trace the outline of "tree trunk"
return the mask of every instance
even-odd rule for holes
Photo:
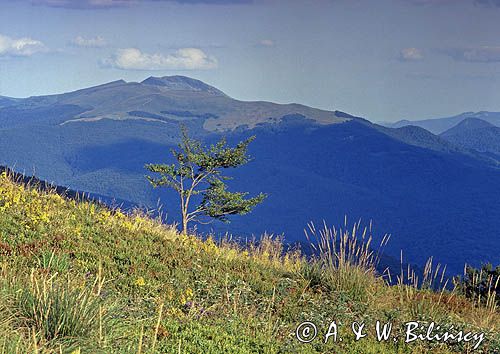
[[[187,235],[188,227],[187,229],[188,223],[188,206],[189,200],[184,199],[184,188],[182,187],[180,194],[181,207],[182,219],[182,234]]]
[[[188,233],[188,211],[187,204],[184,200],[183,202],[182,215],[182,234],[187,235]]]
[[[182,221],[183,225],[182,232],[184,235],[187,235],[188,227],[187,216],[183,215],[183,219]]]

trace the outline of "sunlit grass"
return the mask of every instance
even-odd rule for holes
[[[141,211],[123,212],[83,199],[68,199],[52,191],[17,183],[6,172],[0,178],[0,353],[48,352],[140,353],[250,353],[317,353],[328,352],[351,353],[460,353],[467,349],[461,346],[423,343],[408,346],[403,343],[378,343],[372,337],[356,342],[345,328],[346,341],[324,344],[320,339],[309,344],[299,344],[294,335],[295,327],[303,320],[313,321],[322,331],[333,319],[346,323],[354,321],[393,321],[395,326],[410,320],[436,320],[443,324],[483,330],[488,333],[488,339],[482,347],[483,353],[495,352],[500,346],[498,308],[489,301],[470,301],[448,284],[442,267],[429,262],[422,276],[406,268],[399,274],[382,274],[376,270],[379,259],[378,245],[373,245],[370,228],[357,223],[336,228],[325,225],[319,230],[310,224],[307,231],[314,253],[308,259],[297,250],[285,250],[282,239],[268,235],[247,244],[179,234],[174,226],[165,224]],[[396,285],[387,285],[387,277],[392,277]],[[388,239],[383,238],[381,249]]]

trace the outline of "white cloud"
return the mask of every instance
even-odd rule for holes
[[[423,59],[423,55],[420,49],[411,47],[413,48],[405,48],[400,51],[400,60],[405,61],[418,61]]]
[[[33,39],[28,37],[18,38],[13,38],[0,34],[0,56],[30,56],[38,52],[46,51],[46,47],[41,41]]]
[[[275,46],[275,42],[273,40],[269,39],[264,39],[259,42],[260,46],[269,47],[273,47]]]
[[[107,43],[103,37],[99,36],[92,38],[87,38],[80,36],[75,37],[71,42],[72,45],[80,47],[95,48],[100,48],[106,46]]]
[[[208,69],[212,69],[217,67],[217,60],[213,57],[208,55],[200,49],[196,48],[181,48],[170,54],[150,54],[144,53],[135,48],[119,49],[113,56],[103,61],[104,65],[120,69],[129,70],[158,70],[181,69],[185,70]]]

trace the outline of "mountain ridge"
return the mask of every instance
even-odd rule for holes
[[[480,112],[464,112],[454,116],[439,118],[435,118],[419,120],[402,120],[395,122],[382,122],[380,124],[390,128],[399,128],[405,126],[412,125],[421,127],[433,133],[438,135],[449,129],[467,118],[478,118],[500,127],[500,112],[478,111]]]
[[[16,114],[15,110],[30,109],[36,108],[41,109],[53,106],[71,106],[78,110],[77,114],[60,114],[57,124],[80,122],[93,122],[103,119],[125,120],[130,119],[155,120],[161,122],[177,121],[181,122],[205,116],[203,129],[210,131],[226,131],[236,129],[241,125],[254,127],[260,124],[275,123],[281,121],[282,117],[294,114],[299,114],[314,120],[319,124],[333,124],[347,121],[346,117],[337,117],[334,112],[317,109],[298,104],[279,104],[263,101],[240,101],[231,98],[219,90],[198,80],[182,76],[169,76],[165,77],[150,77],[140,82],[127,82],[119,80],[67,93],[45,96],[35,96],[20,100],[15,104],[7,106],[12,110],[9,114]]]
[[[159,198],[167,212],[167,221],[178,219],[175,195],[166,190],[151,189],[144,177],[144,163],[173,163],[168,150],[177,146],[180,137],[179,126],[184,124],[192,137],[211,145],[224,135],[232,145],[255,134],[257,138],[250,146],[251,163],[240,170],[230,171],[230,189],[269,194],[268,200],[247,217],[235,217],[230,227],[217,223],[200,227],[200,231],[217,235],[233,232],[244,237],[263,233],[284,234],[290,243],[303,239],[303,228],[312,220],[340,224],[346,215],[352,219],[373,220],[378,234],[393,233],[390,255],[397,256],[400,248],[406,249],[409,263],[422,265],[431,254],[458,274],[466,262],[492,261],[500,251],[493,240],[496,230],[500,229],[500,212],[498,208],[500,177],[498,168],[478,153],[462,148],[420,128],[390,129],[341,111],[324,111],[298,104],[282,105],[264,101],[249,102],[198,90],[182,90],[137,82],[118,81],[63,94],[22,99],[6,107],[0,107],[0,163],[67,187],[131,202],[135,205],[156,209]],[[472,241],[463,235],[484,235]]]
[[[478,118],[467,118],[455,126],[440,134],[440,136],[454,144],[469,149],[473,149],[480,152],[495,155],[500,161],[500,128],[488,122]]]
[[[463,120],[455,126],[444,132],[441,135],[459,130],[466,129],[478,129],[496,127],[495,125],[488,122],[482,119],[473,117],[468,117]]]

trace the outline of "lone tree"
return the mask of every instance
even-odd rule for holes
[[[250,158],[247,154],[247,147],[254,140],[255,135],[239,143],[234,147],[229,147],[225,138],[210,147],[203,146],[201,142],[190,138],[186,128],[181,128],[182,140],[177,149],[170,150],[177,162],[173,164],[148,164],[144,167],[149,171],[157,174],[157,177],[145,176],[154,188],[166,186],[172,188],[179,194],[182,219],[182,232],[186,234],[188,229],[188,223],[192,221],[206,223],[214,219],[229,222],[227,215],[248,214],[254,207],[265,199],[266,195],[262,193],[252,198],[245,198],[249,194],[245,192],[228,192],[225,182],[232,178],[222,175],[221,170],[240,166],[249,162]],[[189,207],[194,195],[201,195],[201,201],[195,209]]]

